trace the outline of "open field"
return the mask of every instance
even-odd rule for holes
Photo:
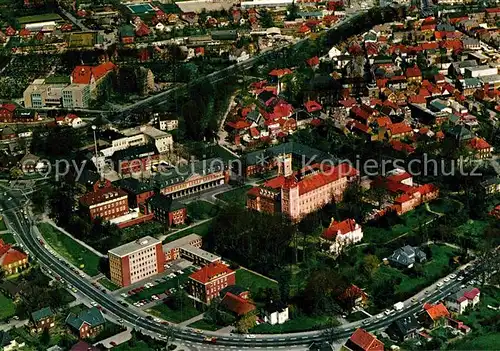
[[[228,191],[218,195],[216,195],[217,198],[229,204],[234,204],[240,207],[245,207],[246,203],[246,195],[247,191],[253,187],[249,185],[245,185],[245,186]]]
[[[16,242],[13,234],[9,232],[2,234],[0,234],[0,239],[2,239],[5,243],[10,244],[15,244]]]
[[[191,202],[187,204],[187,212],[189,217],[195,220],[201,220],[210,218],[216,216],[218,211],[215,205],[206,201],[201,200],[197,201]]]
[[[117,290],[122,287],[117,285],[108,279],[108,278],[105,277],[100,279],[97,282],[106,288],[111,291]]]
[[[439,198],[429,203],[429,206],[430,210],[434,211],[434,212],[446,214],[458,211],[463,205],[462,203],[456,200],[451,199],[447,198]]]
[[[170,309],[165,303],[161,303],[153,308],[147,310],[146,312],[150,313],[165,320],[176,323],[180,323],[189,319],[193,318],[201,313],[196,308],[191,305],[184,306],[180,311]]]
[[[249,290],[254,296],[260,289],[269,288],[277,288],[278,284],[274,281],[267,278],[254,273],[244,268],[239,268],[236,272],[236,284]]]
[[[250,333],[261,334],[273,334],[288,333],[313,330],[325,328],[329,326],[331,322],[329,316],[319,316],[317,317],[303,316],[302,315],[295,318],[291,319],[283,324],[269,325],[271,324],[263,323],[256,326],[249,331]]]
[[[16,306],[15,305],[12,300],[0,293],[0,307],[1,305],[0,312],[0,321],[5,320],[15,315]]]
[[[48,223],[39,223],[38,227],[48,245],[50,245],[53,249],[70,262],[77,267],[81,268],[83,271],[91,276],[94,276],[100,273],[98,268],[100,259],[98,256],[81,245],[70,237],[61,232]]]
[[[188,327],[202,330],[215,331],[221,328],[223,328],[209,322],[204,319],[201,320],[197,321],[188,325]]]
[[[0,231],[8,230],[7,229],[6,225],[3,219],[0,219]]]
[[[62,17],[58,14],[54,13],[45,13],[47,14],[44,14],[29,16],[20,17],[16,20],[22,25],[24,24],[33,23],[51,21],[61,21]]]

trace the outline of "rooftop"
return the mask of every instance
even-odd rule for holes
[[[218,261],[222,258],[221,257],[204,250],[190,245],[188,245],[190,244],[182,246],[182,250],[189,252],[198,257],[200,257],[210,262],[214,262]]]
[[[190,275],[190,278],[199,282],[205,284],[216,278],[220,276],[225,276],[229,274],[233,274],[235,272],[225,265],[219,262],[214,262],[216,263],[211,263],[203,267],[197,271]]]
[[[192,242],[198,240],[202,238],[200,235],[193,233],[163,245],[163,251],[166,252],[170,251],[172,249],[180,247],[183,247],[190,244]]]
[[[115,248],[108,251],[108,253],[116,256],[121,257],[127,256],[135,252],[161,243],[161,241],[150,236],[146,236],[135,241],[131,242],[125,244]]]

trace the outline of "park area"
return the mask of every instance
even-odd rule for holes
[[[107,278],[106,277],[99,279],[97,282],[107,289],[111,291],[114,291],[120,289],[121,287],[117,285]]]
[[[184,229],[178,231],[173,233],[166,238],[162,243],[166,243],[174,241],[188,235],[193,233],[201,236],[204,237],[209,233],[211,226],[211,222],[213,221],[209,219],[204,222],[194,226]]]
[[[194,220],[201,220],[211,218],[217,215],[218,211],[217,207],[213,204],[206,201],[200,200],[198,201],[191,202],[187,204],[187,212],[189,217]]]
[[[330,326],[338,324],[336,320],[328,316],[313,316],[299,315],[282,324],[271,325],[266,323],[262,323],[250,329],[249,333],[260,334],[274,334],[289,333],[322,329],[324,329]]]
[[[15,315],[16,307],[12,300],[7,297],[1,293],[0,294],[0,307],[1,305],[0,312],[0,321],[3,321],[8,319]]]
[[[59,14],[55,13],[44,13],[46,14],[41,14],[29,16],[25,16],[17,18],[18,23],[21,25],[25,24],[42,22],[53,21],[61,21],[63,20],[61,16]]]
[[[47,244],[59,254],[65,258],[71,263],[82,270],[90,276],[94,276],[100,273],[98,268],[99,266],[100,257],[77,242],[71,237],[66,235],[48,223],[39,223],[38,228],[40,231]]]
[[[190,319],[202,313],[195,308],[192,304],[188,304],[182,307],[181,309],[177,310],[172,309],[164,303],[161,303],[156,306],[150,309],[146,310],[146,312],[163,319],[175,323],[180,323]]]

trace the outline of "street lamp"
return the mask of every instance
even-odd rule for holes
[[[96,125],[92,125],[93,134],[94,140],[95,151],[96,161],[97,159],[98,153],[97,146],[96,131],[97,127]]]

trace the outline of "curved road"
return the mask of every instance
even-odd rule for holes
[[[452,280],[442,287],[425,296],[415,297],[413,303],[406,300],[404,309],[382,318],[373,317],[360,321],[344,325],[334,329],[297,333],[270,335],[256,335],[252,338],[248,338],[242,335],[224,335],[211,332],[196,333],[193,329],[175,326],[167,326],[147,319],[143,316],[138,315],[134,309],[123,306],[111,296],[103,292],[81,277],[71,269],[67,263],[53,256],[38,240],[38,230],[33,222],[33,218],[25,219],[20,212],[22,205],[19,197],[14,197],[14,193],[7,191],[8,195],[3,196],[1,200],[8,226],[17,236],[18,241],[28,250],[32,258],[37,260],[74,286],[82,293],[102,306],[111,313],[133,325],[137,329],[156,334],[160,338],[170,333],[174,334],[177,340],[203,344],[205,336],[217,336],[217,345],[244,348],[250,347],[283,348],[287,346],[302,346],[306,347],[314,342],[331,341],[348,337],[360,326],[370,331],[381,329],[386,327],[395,320],[422,310],[422,303],[426,301],[433,302],[440,300],[462,284],[476,276],[477,266],[466,275],[463,281]]]

